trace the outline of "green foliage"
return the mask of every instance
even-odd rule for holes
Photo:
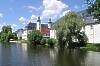
[[[82,27],[83,29],[85,25],[83,21],[82,16],[77,14],[74,12],[69,12],[69,13],[60,19],[57,23],[56,25],[55,23],[55,27],[57,31],[57,37],[60,47],[65,47],[65,45],[67,45],[71,48],[73,48],[73,46],[76,47],[84,46],[82,44],[87,42],[87,38],[84,32],[80,31],[82,30]]]
[[[54,47],[55,43],[56,45],[56,40],[52,38],[48,39],[48,43],[47,41],[49,47],[52,47],[50,48]]]
[[[1,33],[0,34],[1,34],[0,38],[0,42],[9,42],[11,34],[12,34],[12,30],[11,26],[3,26],[2,29]]]
[[[32,44],[36,45],[40,44],[41,40],[42,40],[42,36],[41,32],[37,30],[33,30],[29,35],[28,33],[28,40],[30,44]]]
[[[64,48],[66,44],[66,36],[64,36],[64,30],[62,30],[57,33],[58,44],[60,48]]]
[[[44,45],[47,43],[47,39],[45,38],[44,38],[41,40],[41,44]]]
[[[11,34],[10,38],[15,40],[19,39],[17,37],[17,34],[15,32]]]
[[[3,26],[2,28],[2,32],[6,33],[11,32],[12,34],[12,29],[10,25],[6,25],[8,26]]]
[[[86,0],[88,5],[88,10],[87,8],[88,13],[94,16],[94,18],[96,18],[99,23],[100,19],[100,0]]]
[[[92,44],[88,44],[85,46],[89,49],[96,49],[96,45]]]

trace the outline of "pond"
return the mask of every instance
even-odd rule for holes
[[[71,50],[67,49],[65,50],[61,50],[57,48],[53,49],[43,48],[34,48],[31,46],[26,45],[28,44],[18,44],[12,43],[8,45],[2,44],[0,44],[0,66],[100,66],[100,52],[89,51],[83,50]]]

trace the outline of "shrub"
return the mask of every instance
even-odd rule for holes
[[[55,43],[56,45],[56,40],[52,38],[48,39],[48,43],[47,41],[49,47],[54,47]]]
[[[29,34],[28,35],[28,40],[30,44],[39,45],[40,44],[42,39],[42,35],[40,31],[36,30],[34,30]]]
[[[41,41],[41,45],[45,45],[47,41],[46,40],[44,37]]]

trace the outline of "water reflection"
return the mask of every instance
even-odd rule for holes
[[[67,50],[62,50],[64,51],[60,50],[58,52],[56,62],[56,66],[84,66],[84,59],[86,56],[86,52],[79,50],[71,50],[65,49]]]
[[[100,66],[100,61],[99,63],[100,59],[100,52],[92,52],[84,50],[74,50],[64,49],[66,50],[55,48],[56,49],[51,49],[40,47],[34,47],[27,44],[18,44],[12,43],[14,44],[9,44],[8,46],[3,44],[0,44],[0,66]]]

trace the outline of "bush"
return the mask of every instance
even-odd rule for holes
[[[56,45],[56,40],[52,38],[48,39],[48,43],[47,41],[49,47],[54,47],[55,43]]]
[[[44,37],[41,41],[41,45],[45,45],[47,41],[46,40]]]
[[[38,45],[41,44],[42,36],[41,32],[37,30],[33,30],[29,35],[28,33],[28,40],[30,44]]]

